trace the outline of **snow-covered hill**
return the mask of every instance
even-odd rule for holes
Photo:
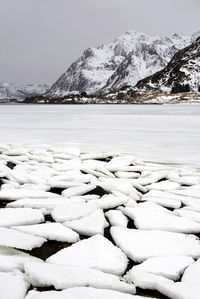
[[[42,94],[46,92],[48,90],[49,86],[46,84],[29,84],[20,86],[13,83],[10,83],[0,82],[0,100],[13,99],[22,99],[24,98]]]
[[[112,43],[95,48],[90,48],[84,51],[83,55],[75,62],[67,70],[52,86],[46,94],[46,96],[51,98],[64,96],[73,93],[77,93],[86,92],[90,94],[98,92],[105,92],[112,89],[119,88],[124,85],[130,84],[135,85],[137,81],[165,67],[175,53],[186,46],[191,42],[191,37],[180,36],[176,34],[168,37],[150,37],[144,34],[133,31],[129,31],[122,36],[118,38]]]
[[[136,86],[137,90],[142,91],[160,91],[176,93],[177,92],[186,92],[191,91],[196,92],[200,91],[200,37],[198,37],[192,44],[185,48],[177,52],[173,57],[167,66],[162,70],[149,77],[146,78],[138,82]]]

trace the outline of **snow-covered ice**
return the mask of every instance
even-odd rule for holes
[[[7,227],[15,225],[24,225],[35,224],[39,223],[44,222],[44,217],[41,211],[33,209],[27,208],[8,208],[6,209],[0,209],[0,226]]]
[[[92,236],[98,234],[104,235],[104,229],[109,226],[108,225],[103,212],[101,209],[97,209],[96,211],[90,214],[79,219],[66,222],[62,223],[69,228],[70,228],[82,235],[88,236]]]
[[[59,223],[42,223],[44,224],[40,224],[21,226],[14,226],[10,228],[21,231],[31,235],[34,235],[49,240],[53,240],[63,242],[73,243],[79,241],[79,235],[75,232],[69,228],[65,227],[63,224]]]
[[[84,287],[82,286],[92,287],[100,289],[110,289],[126,293],[135,294],[135,289],[134,285],[129,284],[125,283],[121,277],[111,274],[105,273],[101,271],[93,269],[81,267],[64,266],[51,264],[47,263],[30,263],[25,263],[25,274],[28,275],[28,280],[33,286],[38,287],[44,287],[53,286],[57,289],[60,290],[75,287]]]
[[[96,269],[105,272],[113,274],[119,275],[123,274],[128,264],[128,260],[125,254],[117,247],[112,244],[109,240],[99,234],[88,239],[79,241],[79,242],[72,245],[71,247],[65,248],[61,250],[47,259],[47,262],[51,263],[64,265],[71,266],[75,266],[86,267]]]
[[[98,289],[87,287],[78,287],[80,288],[75,288],[64,290],[60,292],[52,291],[40,292],[34,291],[30,291],[26,297],[26,299],[64,299],[68,298],[73,299],[87,299],[91,298],[100,299],[104,298],[105,299],[114,299],[112,298],[119,299],[145,299],[146,297],[141,296],[137,296],[129,294],[124,294],[120,292],[116,291],[108,290]]]
[[[35,236],[21,232],[11,229],[0,227],[0,246],[12,247],[20,249],[29,250],[31,250],[36,247],[40,247],[45,241],[46,243],[46,239]]]
[[[200,256],[200,242],[195,236],[191,235],[187,235],[179,233],[175,233],[163,231],[146,231],[142,230],[130,229],[118,227],[111,227],[111,234],[116,244],[126,253],[128,257],[135,261],[140,263],[150,257],[169,256],[178,256],[176,255],[190,256],[196,258]]]
[[[29,287],[29,285],[21,276],[12,274],[13,273],[1,273],[0,271],[0,298],[5,299],[3,298],[10,299],[23,299]]]

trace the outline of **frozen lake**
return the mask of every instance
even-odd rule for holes
[[[46,144],[59,146],[64,144],[77,145],[82,149],[107,151],[108,150],[133,153],[140,156],[157,161],[190,164],[200,166],[200,105],[110,105],[23,105],[0,104],[0,138],[1,142],[35,144]]]

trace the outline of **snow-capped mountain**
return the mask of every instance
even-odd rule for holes
[[[11,99],[22,99],[24,98],[42,94],[46,92],[49,88],[50,87],[46,84],[29,84],[20,86],[13,83],[10,83],[0,82],[0,100]]]
[[[193,91],[194,92],[200,92],[200,37],[198,37],[192,44],[181,50],[176,53],[166,67],[162,70],[149,77],[146,78],[138,82],[135,88],[140,91],[157,91],[172,92],[172,93]]]
[[[46,94],[48,98],[61,97],[69,94],[76,93],[86,92],[89,94],[95,93],[99,91],[103,92],[123,86],[128,84],[135,85],[137,81],[165,67],[174,54],[179,50],[188,45],[191,41],[191,37],[180,36],[176,34],[168,37],[150,37],[144,34],[133,31],[129,31],[122,36],[118,38],[112,43],[95,48],[90,48],[84,51],[83,55],[75,62],[67,70],[52,86]]]

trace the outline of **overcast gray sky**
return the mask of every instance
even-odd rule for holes
[[[190,35],[199,30],[200,30],[200,0],[0,0],[0,80],[18,83],[53,83],[82,52],[86,48],[90,46],[95,46],[113,41],[115,37],[121,35],[128,30],[136,30],[153,36],[177,33],[186,35]]]

